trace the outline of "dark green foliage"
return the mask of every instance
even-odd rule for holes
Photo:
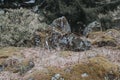
[[[78,28],[79,25],[77,24],[81,23],[82,20],[82,25],[84,23],[85,25],[86,21],[85,22],[86,18],[86,15],[83,9],[80,4],[81,1],[77,0],[79,1],[71,0],[58,0],[60,1],[56,0],[46,0],[47,2],[47,7],[45,9],[47,14],[45,14],[46,16],[50,21],[51,22],[56,18],[58,17],[65,16],[68,20],[71,26]],[[73,27],[72,30],[74,31]]]
[[[68,20],[71,26],[73,32],[77,32],[77,33],[81,31],[82,33],[82,30],[86,27],[82,25],[87,25],[91,22],[96,21],[94,20],[99,20],[98,15],[100,13],[108,14],[107,13],[108,11],[116,9],[116,8],[120,3],[120,1],[118,0],[34,0],[36,1],[35,4],[36,6],[37,4],[39,8],[43,8],[39,10],[41,11],[39,12],[42,12],[42,9],[47,19],[46,21],[49,23],[50,23],[56,18],[63,16],[65,16]],[[24,4],[23,6],[23,3],[27,1],[31,1],[29,0],[4,0],[4,4],[9,6],[9,5],[13,7],[16,7],[11,5],[14,3],[17,3],[21,5],[22,7],[26,7],[30,6],[28,7],[34,6],[34,5]]]
[[[45,14],[45,15],[48,19],[50,24],[55,18],[57,18],[61,16],[65,16],[68,20],[71,26],[73,32],[77,32],[77,33],[81,31],[81,33],[84,28],[83,24],[84,25],[86,25],[91,22],[97,20],[99,20],[98,15],[100,13],[108,14],[107,13],[108,11],[116,9],[116,8],[120,3],[120,1],[118,0],[110,1],[110,2],[107,0],[46,0],[46,4],[47,3],[45,7],[44,6]],[[105,25],[108,23],[104,23]]]

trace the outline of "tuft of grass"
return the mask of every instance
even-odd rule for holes
[[[93,32],[88,35],[88,38],[92,41],[90,42],[94,45],[98,45],[99,47],[106,46],[113,46],[113,47],[117,46],[116,42],[117,43],[115,38],[112,36],[105,33],[107,32],[103,32],[99,31],[101,32]]]

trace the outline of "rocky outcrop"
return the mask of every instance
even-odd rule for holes
[[[95,31],[99,31],[102,30],[101,23],[97,21],[95,21],[89,24],[88,25],[84,30],[83,33],[84,36],[86,36],[91,32]]]
[[[33,38],[33,41],[35,45],[36,46],[43,45],[41,46],[49,49],[59,49],[57,48],[64,50],[69,50],[78,51],[82,51],[90,49],[91,45],[91,43],[89,41],[81,39],[80,36],[78,36],[75,34],[71,32],[70,26],[66,18],[64,16],[59,18],[58,18],[53,21],[49,26],[49,27],[44,30],[43,29],[39,29],[35,31],[35,34]]]
[[[50,23],[50,27],[54,27],[59,29],[63,32],[66,33],[70,33],[71,31],[70,25],[69,24],[67,20],[63,15],[62,17],[55,19],[52,23],[51,25]]]
[[[76,35],[72,33],[71,34],[67,34],[62,36],[57,36],[59,37],[55,39],[54,37],[51,37],[53,40],[50,42],[54,43],[49,46],[54,45],[55,48],[57,46],[61,48],[62,49],[69,50],[78,51],[82,51],[90,49],[91,45],[91,43],[90,42],[86,40],[86,41],[82,39]],[[53,41],[58,41],[56,42]],[[56,43],[56,46],[55,45]]]

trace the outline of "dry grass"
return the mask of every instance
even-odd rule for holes
[[[87,61],[89,62],[86,62],[78,64],[75,65],[75,64],[71,66],[64,68],[52,67],[48,66],[50,67],[47,67],[47,72],[42,71],[44,72],[38,71],[35,72],[31,75],[29,75],[29,79],[31,77],[35,79],[36,80],[50,80],[53,75],[58,73],[66,80],[93,80],[91,79],[96,80],[104,80],[105,75],[109,73],[111,72],[109,71],[114,71],[113,74],[117,77],[118,77],[117,73],[119,73],[115,70],[117,70],[118,66],[113,64],[114,63],[109,62],[108,60],[103,57],[94,57],[96,58],[92,58]],[[87,76],[86,77],[82,77],[83,73],[84,75],[86,72]]]
[[[6,80],[10,80],[9,76],[14,75],[16,75],[15,78],[19,77],[21,79],[26,80],[29,78],[33,78],[36,80],[50,80],[52,76],[57,73],[62,75],[61,76],[66,80],[80,80],[78,79],[85,80],[93,79],[96,80],[104,80],[103,78],[105,77],[107,73],[109,73],[112,69],[114,72],[115,76],[117,76],[117,66],[114,64],[119,64],[120,58],[119,60],[120,55],[120,51],[118,49],[114,49],[111,47],[103,47],[99,48],[92,48],[92,49],[85,52],[81,52],[63,51],[57,51],[53,50],[51,51],[40,48],[26,48],[21,50],[16,53],[17,54],[17,53],[22,55],[22,64],[25,65],[26,65],[29,60],[31,60],[35,63],[35,67],[29,71],[27,72],[22,76],[20,76],[16,73],[12,73],[9,75],[5,74],[7,75],[5,76],[9,78]],[[83,78],[82,75],[85,74],[86,72],[88,76]],[[8,71],[14,71],[14,68],[11,67],[10,70],[6,70]],[[18,58],[17,55],[13,55],[11,56],[16,56],[19,60],[19,56]],[[5,73],[3,72],[2,71],[0,75],[2,75]],[[105,57],[102,57],[103,56]]]
[[[1,64],[8,58],[14,56],[20,56],[20,54],[15,54],[18,52],[23,48],[11,47],[4,47],[6,48],[1,48],[0,51],[0,64]]]
[[[97,45],[101,47],[104,46],[111,46],[115,47],[117,45],[117,41],[116,40],[113,36],[106,34],[106,32],[100,32],[102,31],[98,32],[93,32],[88,35],[88,37],[90,40],[92,44],[93,45]]]
[[[15,52],[17,52],[21,50],[23,48],[15,47],[7,47],[0,49],[0,58],[4,57],[2,58],[6,57],[4,56],[9,57],[15,55]]]
[[[59,74],[66,80],[104,80],[107,74],[111,73],[116,77],[120,76],[118,72],[118,65],[120,65],[120,46],[115,47],[117,48],[107,47],[102,47],[98,48],[93,46],[90,50],[82,52],[63,51],[55,50],[51,50],[51,51],[41,48],[38,47],[34,48],[28,48],[10,47],[0,48],[0,65],[1,65],[6,61],[10,66],[7,67],[4,71],[0,72],[0,80],[27,80],[31,78],[35,79],[36,80],[51,80],[51,77],[58,73]],[[14,45],[19,46],[25,46],[21,43],[25,40],[30,40],[33,35],[34,31],[39,28],[42,28],[44,31],[48,26],[46,23],[42,22],[44,19],[42,16],[34,13],[29,10],[25,9],[17,9],[13,10],[9,9],[4,15],[0,15],[0,21],[2,28],[0,35],[1,42],[0,46]],[[104,43],[112,44],[111,46],[120,44],[120,32],[116,30],[112,29],[111,29],[104,32],[93,32],[88,35],[88,38],[91,40],[92,44]],[[22,75],[19,75],[19,71],[16,70],[16,66],[21,66],[25,67],[29,64],[28,63],[31,59],[35,64],[34,68],[33,68]],[[37,33],[42,37],[43,41],[41,42],[44,42],[46,36],[50,34],[45,31]],[[11,61],[11,60],[18,62],[11,65]],[[49,29],[48,32],[50,31]]]

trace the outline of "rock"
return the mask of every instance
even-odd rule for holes
[[[60,32],[69,33],[71,32],[71,30],[70,26],[67,20],[63,15],[62,17],[55,19],[52,23],[51,25],[50,23],[50,27],[54,27],[60,29],[62,31]]]
[[[56,74],[53,76],[57,79],[58,79],[62,76],[60,74]]]
[[[62,78],[60,74],[56,74],[50,79],[53,80],[64,80],[64,78]]]
[[[27,80],[36,80],[34,78],[30,78]]]
[[[0,72],[4,70],[4,66],[2,65],[0,65]]]
[[[31,4],[34,4],[35,2],[35,0],[30,0],[23,3]]]
[[[48,44],[51,48],[55,49],[61,46],[59,44],[59,39],[61,36],[62,35],[56,32],[53,32],[49,38],[48,39]]]
[[[58,33],[53,33],[51,37],[49,37],[49,41],[48,39],[49,45],[50,47],[55,49],[58,48],[62,49],[63,50],[71,50],[78,51],[82,51],[90,49],[91,45],[91,43],[89,41],[80,39],[79,37],[78,39],[78,36],[74,34],[73,33],[69,34],[62,35]]]
[[[29,69],[33,68],[35,65],[33,61],[29,61],[28,65]]]
[[[84,36],[87,36],[90,32],[98,30],[102,30],[101,25],[101,23],[97,21],[95,21],[89,24],[88,25],[84,30],[83,33]]]
[[[36,13],[38,13],[39,7],[37,4],[35,7],[33,7],[32,11]]]
[[[91,45],[90,41],[89,41],[82,39],[78,36],[72,33],[71,34],[67,34],[63,36],[66,38],[62,41],[64,41],[63,45],[64,43],[69,50],[80,51],[89,50],[91,46]]]
[[[91,42],[86,40],[85,41],[79,38],[75,38],[74,40],[73,38],[73,47],[74,51],[82,51],[89,50],[91,46]]]
[[[91,45],[91,43],[89,41],[85,40],[83,40],[79,38],[80,36],[75,35],[77,34],[72,33],[68,33],[62,32],[58,29],[55,27],[50,27],[46,30],[42,30],[42,29],[36,31],[34,36],[33,41],[35,45],[35,46],[42,45],[42,47],[50,49],[58,49],[67,50],[82,51],[90,49]]]
[[[87,73],[83,73],[82,75],[81,73],[81,77],[84,77],[82,78],[87,77],[88,77],[88,74]]]
[[[5,11],[1,9],[0,10],[0,15],[6,14],[5,13]]]
[[[39,46],[41,42],[40,40],[40,36],[38,35],[34,35],[34,39],[33,37],[34,40],[33,41],[35,46]]]

